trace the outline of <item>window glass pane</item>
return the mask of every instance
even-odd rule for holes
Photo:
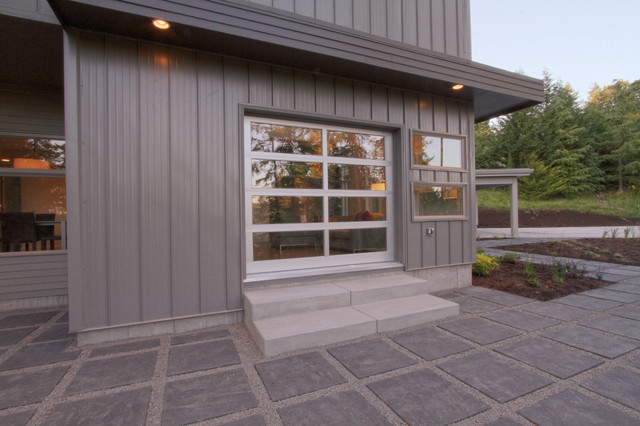
[[[462,141],[459,139],[455,139],[443,138],[442,147],[443,151],[442,158],[442,167],[449,167],[462,168]]]
[[[253,233],[253,260],[256,261],[320,256],[324,256],[323,245],[323,231],[297,231],[295,232],[283,232]]]
[[[252,196],[252,205],[253,213],[252,218],[253,224],[288,223],[297,223],[322,222],[323,208],[322,201],[322,197],[301,197],[279,196]]]
[[[42,138],[16,138],[0,137],[0,167],[6,168],[27,169],[65,169],[65,141]]]
[[[369,166],[338,164],[328,164],[328,171],[329,189],[373,190],[384,190],[385,178],[385,167],[379,166]]]
[[[257,188],[289,188],[312,189],[322,189],[322,167],[321,163],[296,162],[273,160],[252,160],[251,168],[252,180],[252,187]]]
[[[62,229],[66,226],[66,195],[65,178],[53,178],[0,176],[0,228],[2,243],[1,251],[47,250],[63,248],[63,239],[67,239]]]
[[[315,155],[322,155],[322,133],[320,129],[314,129],[310,128],[252,122],[251,125],[251,147],[252,151]]]
[[[365,159],[384,160],[385,156],[384,147],[384,136],[359,133],[332,131],[328,131],[328,155],[338,157],[360,158]]]
[[[329,197],[329,222],[335,222],[358,221],[382,221],[386,220],[386,197]]]
[[[331,230],[329,234],[330,255],[334,255],[386,251],[386,228],[376,228],[372,229],[361,229]]]
[[[464,192],[462,187],[445,187],[414,185],[414,200],[415,216],[445,216],[449,215],[456,216],[464,216],[463,203],[463,196]]]
[[[418,165],[441,166],[441,148],[440,144],[441,140],[439,137],[430,136],[415,134],[413,134],[413,164]]]

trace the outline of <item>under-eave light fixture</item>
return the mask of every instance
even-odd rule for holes
[[[455,90],[460,90],[465,87],[463,86],[465,85],[460,84],[456,84],[452,86],[452,89]]]
[[[170,26],[169,22],[166,21],[161,19],[154,19],[152,22],[155,27],[162,30],[165,30],[170,28]]]

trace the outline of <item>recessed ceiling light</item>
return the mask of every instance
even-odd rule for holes
[[[465,85],[460,84],[456,84],[452,86],[452,89],[455,90],[460,90],[465,87],[463,86]]]
[[[153,24],[156,28],[164,30],[168,29],[170,26],[170,25],[167,21],[160,19],[154,19],[153,22]]]

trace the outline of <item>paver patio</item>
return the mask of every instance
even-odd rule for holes
[[[199,331],[78,347],[67,333],[67,312],[49,309],[0,313],[0,424],[21,425],[96,424],[178,424],[200,422],[231,425],[422,424],[547,424],[640,424],[640,281],[634,276],[602,289],[549,302],[538,302],[478,287],[447,291],[445,296],[465,307],[458,317],[398,331],[381,333],[345,343],[304,350],[264,359],[242,324]]]

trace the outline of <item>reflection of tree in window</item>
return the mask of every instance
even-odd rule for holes
[[[295,223],[318,222],[322,220],[322,197],[300,197],[278,196],[252,196],[253,212],[252,224]]]
[[[384,160],[385,156],[384,151],[384,137],[359,133],[328,131],[328,155],[332,156],[341,157],[358,158],[367,159]]]
[[[253,182],[252,186],[258,188],[291,188],[318,189],[322,188],[322,167],[320,163],[293,162],[274,160],[253,160],[251,166],[252,178]]]
[[[251,122],[251,147],[252,151],[272,152],[282,153],[314,155],[320,155],[322,152],[322,134],[321,130],[308,128],[269,124]]]
[[[450,215],[462,215],[462,188],[440,187],[416,187],[414,191],[417,198],[417,216]]]
[[[39,167],[50,169],[65,169],[65,141],[45,138],[0,138],[0,157],[7,160],[0,162],[0,167],[11,168],[15,166],[17,160],[24,159],[35,160],[39,160],[47,167]]]
[[[328,168],[329,178],[329,189],[343,189],[366,190],[370,190],[373,183],[385,182],[385,167],[379,166],[368,166],[340,164],[329,164]]]

